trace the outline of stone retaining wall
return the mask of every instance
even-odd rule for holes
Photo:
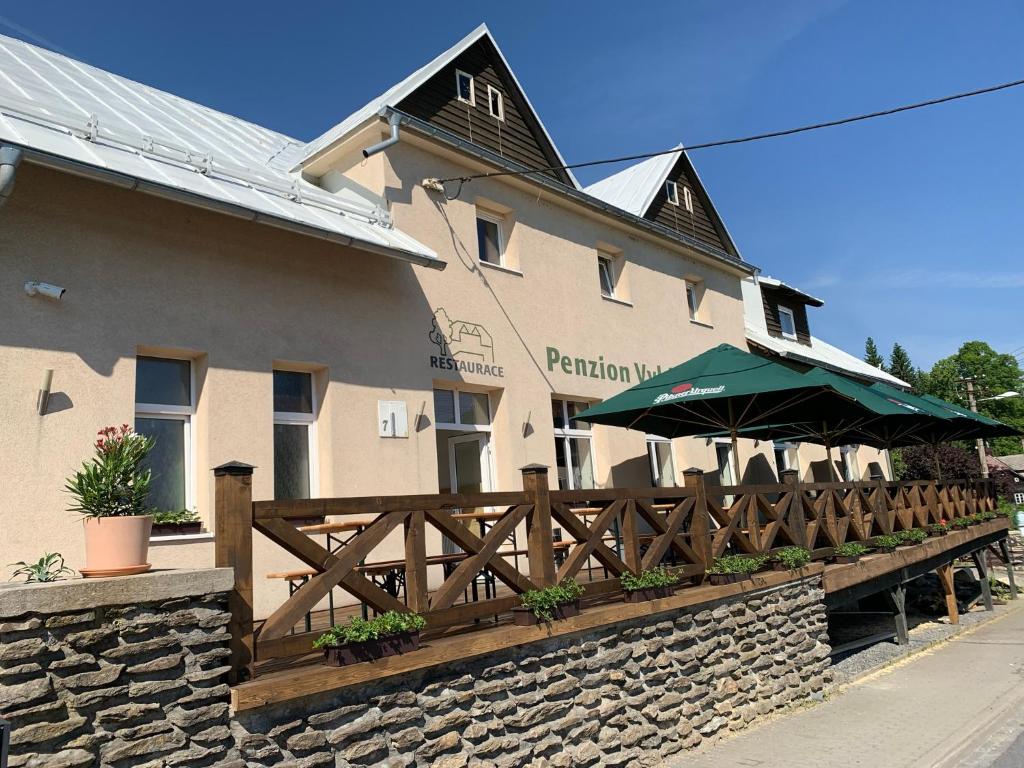
[[[511,650],[482,659],[408,675],[293,704],[240,713],[233,724],[237,747],[248,766],[286,766],[294,767],[367,765],[456,767],[470,765],[511,766],[651,765],[725,731],[740,729],[757,717],[820,693],[828,681],[829,649],[820,576],[759,592]]]

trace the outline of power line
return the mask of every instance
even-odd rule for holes
[[[707,142],[683,147],[687,152],[695,150],[739,144],[792,135],[872,119],[1017,87],[1024,84],[1022,79],[879,111],[777,131],[730,139]],[[488,172],[447,178],[434,181],[435,185],[458,181],[463,184],[478,179],[505,176],[515,176],[575,169],[622,162],[641,160],[673,153],[681,150],[678,147],[666,150],[570,164],[550,166],[527,170],[508,170]]]

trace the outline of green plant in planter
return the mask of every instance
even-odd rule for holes
[[[313,642],[313,649],[322,649],[326,647],[359,643],[404,633],[418,632],[425,627],[426,621],[420,614],[390,611],[368,620],[353,616],[348,625],[336,625]]]
[[[978,517],[983,521],[987,521],[995,519],[1000,515],[995,511],[987,510],[982,512],[978,513],[977,517]]]
[[[11,580],[20,577],[25,577],[25,583],[44,583],[62,580],[74,574],[73,570],[65,566],[63,556],[59,553],[45,553],[36,563],[28,563],[21,561],[10,565],[19,567],[11,574]]]
[[[951,528],[961,529],[965,529],[971,525],[970,519],[965,517],[961,517],[953,520],[950,524]]]
[[[857,557],[869,552],[869,548],[858,542],[846,542],[834,548],[834,554],[838,556],[847,557]]]
[[[897,546],[901,543],[901,539],[895,535],[879,535],[874,538],[873,543],[876,548],[885,549],[893,548]]]
[[[554,610],[556,606],[572,602],[580,598],[584,593],[584,588],[573,579],[567,579],[555,585],[549,586],[539,590],[531,590],[524,593],[521,597],[523,606],[527,608],[539,619],[543,621],[551,621],[554,617]]]
[[[944,522],[938,522],[940,523],[935,523],[930,526],[929,530],[932,535],[940,535],[949,531],[949,524]]]
[[[788,546],[772,553],[771,559],[780,563],[788,569],[795,570],[807,565],[811,559],[811,552],[805,548],[797,546]]]
[[[134,432],[128,424],[119,427],[108,427],[100,431],[94,446],[95,454],[91,462],[84,462],[81,469],[67,480],[65,487],[75,501],[68,509],[91,518],[146,515],[148,511],[146,503],[151,480],[151,470],[141,470],[141,464],[155,444],[154,439]]]
[[[638,575],[627,572],[620,577],[620,581],[623,591],[632,592],[640,590],[670,586],[677,584],[679,580],[677,576],[662,566],[644,570]]]
[[[978,524],[984,522],[985,518],[983,518],[981,514],[976,513],[969,516],[969,520],[974,524]]]
[[[901,544],[921,544],[927,537],[927,533],[921,529],[916,528],[914,529],[904,530],[895,534]]]
[[[707,569],[707,573],[720,574],[744,574],[756,572],[764,566],[768,559],[767,555],[724,555],[715,559],[711,567]]]
[[[183,509],[178,511],[170,510],[153,512],[153,520],[155,525],[179,525],[200,522],[198,511]]]

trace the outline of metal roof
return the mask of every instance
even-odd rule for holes
[[[622,170],[585,188],[587,193],[636,216],[644,216],[671,170],[682,153],[682,145],[677,145],[676,150],[668,154],[654,156]]]
[[[28,160],[94,175],[155,194],[162,195],[367,250],[443,268],[444,264],[432,250],[391,226],[389,214],[352,192],[337,196],[309,183],[289,170],[305,147],[295,139],[24,42],[0,34],[0,141],[26,148]]]
[[[488,38],[514,82],[544,135],[554,151],[559,163],[566,165],[565,161],[507,60],[486,24],[481,24],[468,35],[425,65],[371,101],[320,136],[307,144],[304,150],[296,160],[293,170],[298,170],[347,136],[366,121],[380,114],[383,109],[395,107],[407,96],[413,92],[464,51],[483,38]],[[572,171],[567,169],[567,173],[576,189],[581,188]]]

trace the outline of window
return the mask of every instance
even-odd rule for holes
[[[799,471],[799,463],[797,450],[799,446],[795,443],[773,443],[773,447],[777,474],[780,479],[783,471],[790,470],[795,470]]]
[[[715,445],[719,485],[726,486],[730,486],[735,484],[737,475],[735,463],[735,459],[732,449],[731,442],[727,440],[716,440]]]
[[[500,91],[488,85],[488,108],[491,116],[501,121],[505,120],[503,101],[503,97]]]
[[[316,406],[313,388],[313,376],[309,372],[273,370],[274,499],[309,499],[316,491],[316,447],[315,432]]]
[[[599,277],[601,294],[606,297],[613,298],[615,297],[614,265],[611,257],[599,255],[598,260]]]
[[[1014,494],[1015,503],[1019,505],[1024,505],[1024,493],[1019,493]]]
[[[844,478],[846,482],[860,481],[861,478],[857,456],[859,446],[855,445],[847,445],[841,447],[841,452],[843,468]]]
[[[559,488],[565,490],[592,489],[596,487],[590,424],[579,420],[575,417],[589,407],[589,403],[555,398],[552,402],[552,412],[554,429],[556,460]]]
[[[787,307],[779,306],[778,311],[780,327],[783,337],[796,340],[797,336],[795,324],[795,317],[793,311]]]
[[[457,97],[460,102],[466,103],[472,106],[475,105],[475,91],[474,78],[467,73],[460,70],[456,70],[456,77]]]
[[[683,200],[684,206],[687,211],[692,214],[694,211],[692,197],[690,189],[687,187],[683,187]]]
[[[652,484],[656,487],[669,487],[677,485],[676,481],[674,460],[671,441],[658,436],[648,435],[646,439],[651,466]]]
[[[491,419],[488,394],[445,389],[433,389],[435,428],[465,431],[468,426],[477,431],[490,431]]]
[[[666,181],[665,184],[666,197],[669,204],[679,206],[678,189],[675,181]]]
[[[689,319],[692,321],[698,321],[698,316],[700,303],[699,286],[694,282],[686,281],[686,293]]]
[[[502,265],[504,248],[502,232],[501,221],[499,217],[477,210],[477,221],[478,257],[481,262],[497,265]]]
[[[138,356],[136,360],[135,426],[137,432],[155,439],[154,447],[144,465],[152,471],[149,500],[150,507],[163,511],[177,511],[193,508],[193,484],[191,421],[194,414],[192,367],[191,360]]]

